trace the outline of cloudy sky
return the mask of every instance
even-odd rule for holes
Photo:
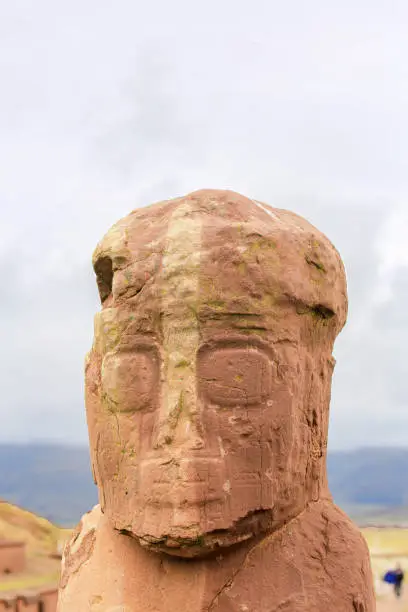
[[[339,249],[347,266],[350,300],[349,322],[337,342],[330,436],[331,449],[381,444],[397,446],[408,442],[407,365],[405,355],[408,342],[408,4],[403,0],[345,0],[336,3],[325,0],[207,0],[199,3],[186,0],[69,0],[16,0],[0,3],[0,205],[1,209],[0,268],[2,278],[0,376],[0,441],[50,440],[73,443],[87,441],[83,403],[83,357],[91,342],[93,313],[99,306],[90,260],[95,243],[112,223],[135,207],[204,187],[230,188],[274,205],[295,210],[323,230]]]

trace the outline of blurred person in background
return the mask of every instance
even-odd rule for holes
[[[397,564],[396,570],[394,572],[395,580],[394,587],[394,591],[397,598],[401,596],[402,589],[402,585],[404,578],[404,573],[400,565],[401,564]]]

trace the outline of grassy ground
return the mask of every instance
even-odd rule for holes
[[[396,563],[400,563],[406,574],[408,583],[408,529],[388,528],[367,528],[362,530],[368,544],[370,552],[377,598],[377,612],[408,612],[408,588],[406,585],[402,598],[398,601],[395,597],[391,587],[380,580],[386,571],[395,567]]]
[[[58,528],[48,521],[29,512],[5,502],[0,502],[0,539],[10,539],[26,542],[27,562],[26,571],[20,574],[0,576],[0,594],[38,588],[45,586],[52,586],[58,583],[60,568],[60,560],[50,556],[56,553],[59,542],[64,542],[71,531]]]

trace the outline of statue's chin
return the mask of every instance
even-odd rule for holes
[[[139,542],[143,547],[155,552],[165,553],[171,556],[186,558],[194,558],[207,556],[215,551],[233,546],[252,538],[255,534],[251,532],[239,534],[224,532],[226,533],[210,534],[206,534],[193,538],[179,538],[165,537],[162,539],[150,538],[145,536],[142,538],[138,538]]]
[[[188,528],[186,528],[186,535],[164,534],[159,537],[146,534],[136,534],[126,530],[121,530],[121,533],[137,539],[141,546],[151,551],[184,558],[192,558],[203,557],[215,552],[237,545],[274,529],[271,510],[257,510],[250,513],[227,528],[199,534],[188,534]]]

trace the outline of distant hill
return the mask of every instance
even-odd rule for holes
[[[46,518],[54,524],[71,526],[76,524],[82,515],[97,503],[97,490],[91,477],[89,454],[87,447],[60,446],[47,444],[30,444],[26,445],[8,444],[0,444],[0,497],[19,506],[26,508]]]
[[[61,446],[42,444],[17,445],[13,444],[0,444],[0,497],[34,512],[59,525],[71,526],[77,523],[81,515],[97,503],[97,490],[92,481],[88,449],[84,447]],[[329,482],[335,501],[361,523],[377,518],[382,521],[388,516],[398,520],[408,519],[408,449],[369,448],[343,452],[330,452],[328,462]]]
[[[408,449],[394,448],[367,448],[346,452],[335,452],[329,453],[328,464],[329,484],[335,500],[340,504],[355,504],[374,505],[388,507],[396,507],[408,505]]]
[[[329,484],[336,503],[344,509],[357,523],[365,525],[370,524],[382,525],[387,524],[408,525],[408,449],[396,448],[366,448],[350,451],[329,453],[328,464]]]

